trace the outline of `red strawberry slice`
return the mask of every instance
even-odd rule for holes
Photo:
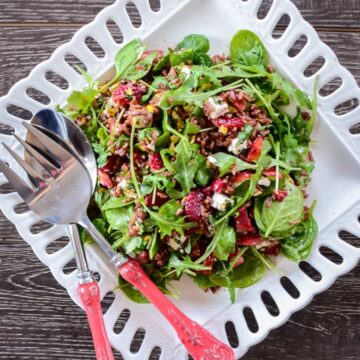
[[[220,127],[222,126],[227,128],[228,129],[242,129],[244,125],[244,121],[240,118],[220,118],[212,120],[215,126]]]
[[[255,229],[251,222],[246,208],[241,208],[239,212],[239,214],[235,219],[235,228],[237,233],[242,234],[254,233]]]
[[[212,269],[213,265],[217,262],[217,258],[211,254],[203,261],[202,265],[212,268],[208,270],[204,270],[198,271],[201,273],[207,275],[211,275],[212,273]]]
[[[110,188],[114,187],[113,186],[113,183],[108,173],[105,172],[99,169],[98,170],[98,175],[100,179],[100,184],[105,187]]]
[[[203,202],[205,196],[204,195],[200,190],[195,190],[191,192],[190,192],[186,198],[184,204],[185,212],[188,217],[190,221],[198,222],[202,219],[203,215],[201,214],[202,200]]]
[[[164,166],[160,153],[154,153],[149,155],[149,161],[150,167],[151,169],[157,171],[155,170],[160,170]]]
[[[269,246],[264,249],[265,254],[267,255],[278,256],[280,253],[280,243],[275,243],[277,244],[271,245]]]
[[[262,145],[264,140],[262,137],[257,137],[254,141],[253,143],[246,159],[247,162],[252,162],[256,161],[260,158],[262,149]]]
[[[227,186],[226,182],[221,179],[215,179],[212,183],[210,187],[213,192],[220,193],[224,192]]]
[[[160,191],[157,191],[154,201],[153,203],[153,194],[150,194],[145,197],[145,205],[148,206],[160,206],[166,202],[169,198],[166,194]]]
[[[246,236],[242,236],[237,240],[237,244],[239,245],[246,246],[254,246],[258,245],[263,242],[263,239],[258,235],[244,235]]]
[[[276,167],[272,167],[272,168],[267,169],[263,171],[262,175],[266,177],[275,178],[276,176]],[[281,173],[279,171],[279,179],[281,180],[283,177]]]
[[[287,197],[288,193],[288,192],[284,190],[280,190],[277,192],[273,191],[273,196],[272,196],[274,200],[281,202],[283,202],[286,197]]]

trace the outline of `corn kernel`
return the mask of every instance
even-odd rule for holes
[[[227,127],[223,126],[220,126],[219,131],[219,132],[223,134],[227,134],[228,132],[228,131]]]
[[[151,105],[147,105],[146,108],[147,111],[153,113],[154,113],[155,110],[153,106]]]
[[[147,244],[148,243],[151,241],[151,236],[150,235],[146,235],[144,238],[144,240]]]
[[[172,114],[172,118],[175,120],[179,119],[180,117],[178,113],[174,110],[173,109],[171,116]]]
[[[175,151],[175,144],[173,143],[171,143],[169,147],[169,148],[171,151]]]
[[[182,130],[185,126],[185,125],[182,119],[180,117],[178,120],[177,118],[176,125],[178,130]]]
[[[131,88],[128,88],[125,92],[126,95],[133,95],[133,92]]]
[[[179,140],[177,136],[173,135],[170,137],[171,144],[172,143],[176,144]]]

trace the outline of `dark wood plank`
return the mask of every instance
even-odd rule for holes
[[[90,1],[82,0],[77,1],[65,0],[50,3],[46,0],[19,0],[11,2],[4,0],[0,0],[0,7],[7,10],[0,13],[0,24],[5,24],[21,23],[22,26],[30,26],[34,23],[50,26],[56,26],[56,24],[71,24],[69,25],[89,23],[99,11],[108,5],[113,3],[113,0],[94,0]],[[337,1],[329,0],[293,0],[294,4],[298,6],[305,18],[317,27],[326,27],[348,29],[360,29],[358,21],[360,14],[360,2],[356,0],[341,0]],[[159,0],[142,0],[145,1],[151,1],[154,6],[158,7]],[[268,7],[272,0],[264,0],[265,7]],[[134,13],[133,6],[130,6],[130,13]]]

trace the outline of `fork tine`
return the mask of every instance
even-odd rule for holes
[[[34,126],[23,120],[22,124],[29,132],[41,142],[48,151],[50,156],[55,158],[55,160],[61,164],[61,165],[66,162],[73,159],[73,155],[63,148],[57,143],[49,137]]]
[[[18,136],[19,135],[13,134],[16,138],[30,155],[34,158],[35,158],[38,163],[47,171],[48,175],[46,177],[46,174],[42,174],[44,178],[48,178],[50,176],[55,176],[59,170],[56,166],[52,163],[40,153]]]
[[[24,201],[28,204],[34,196],[35,193],[24,180],[19,177],[10,167],[5,164],[5,162],[0,159],[0,171],[2,172],[9,182]]]
[[[5,148],[10,154],[19,164],[25,171],[29,177],[31,181],[36,188],[44,188],[46,185],[47,187],[46,180],[39,174],[28,164],[14,151],[7,145],[7,144],[3,143],[2,144]]]

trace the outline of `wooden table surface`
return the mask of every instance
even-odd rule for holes
[[[41,360],[60,359],[68,360],[94,359],[92,343],[84,313],[70,299],[67,293],[53,278],[49,271],[35,256],[28,245],[20,238],[15,229],[0,212],[0,359],[37,359]],[[353,271],[339,279],[328,291],[315,297],[311,304],[296,314],[282,327],[271,332],[265,341],[251,349],[242,359],[249,360],[269,360],[281,358],[285,360],[301,359],[314,360],[354,360],[360,358],[360,268],[358,265]],[[96,14],[114,0],[61,0],[57,1],[33,0],[0,0],[0,96],[5,95],[12,85],[27,75],[34,66],[47,58],[60,45],[68,41],[77,29],[93,19]],[[342,64],[348,68],[360,83],[360,0],[293,0],[304,16],[319,32],[321,38],[335,50]],[[160,1],[151,0],[155,7]]]

